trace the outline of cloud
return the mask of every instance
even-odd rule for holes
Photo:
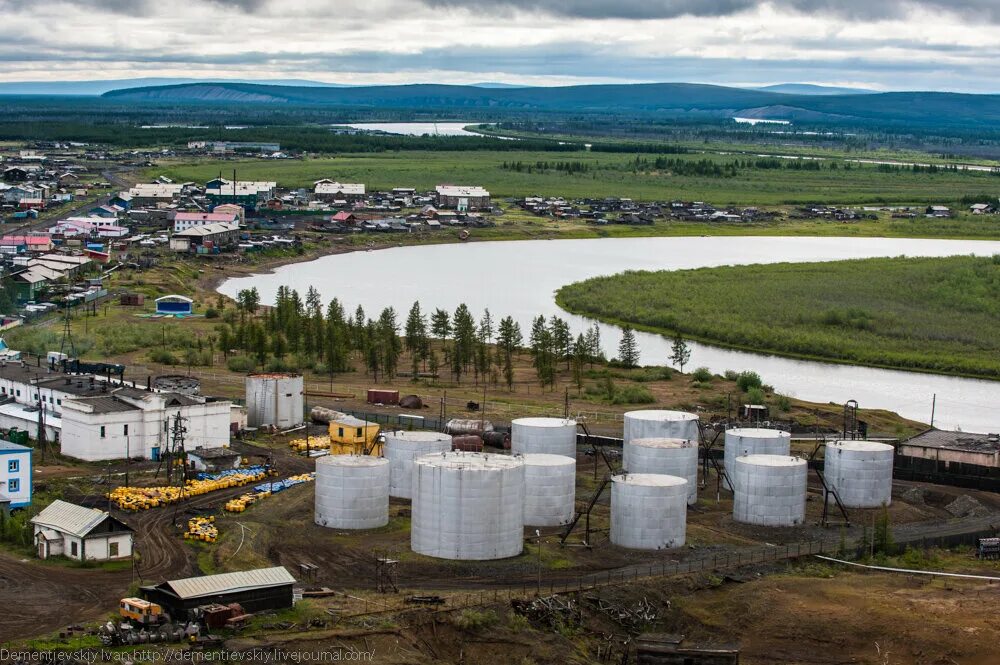
[[[1000,8],[995,0],[703,0],[421,0],[428,6],[440,8],[461,8],[490,14],[513,10],[571,18],[594,19],[622,18],[627,19],[666,19],[684,16],[711,17],[729,16],[767,6],[780,10],[788,10],[807,15],[824,15],[863,20],[905,17],[908,12],[919,9],[935,12],[947,12],[973,17],[987,17],[991,20],[1000,20]]]

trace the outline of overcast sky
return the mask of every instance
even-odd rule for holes
[[[1000,62],[1000,0],[525,0],[35,0],[0,0],[0,81],[107,79],[154,76],[210,78],[297,78],[348,84],[493,81],[542,85],[600,82],[682,81],[742,85],[800,82],[892,89],[1000,92],[995,73]]]

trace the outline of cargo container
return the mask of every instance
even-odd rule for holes
[[[397,405],[399,401],[399,390],[389,390],[369,389],[367,393],[367,402],[371,404]]]

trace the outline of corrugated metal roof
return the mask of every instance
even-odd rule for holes
[[[258,569],[240,572],[228,573],[169,581],[158,586],[162,588],[166,588],[182,599],[188,599],[247,590],[253,588],[266,588],[296,583],[296,579],[282,566],[270,568]]]
[[[85,536],[95,527],[102,522],[107,515],[104,511],[84,507],[57,499],[54,501],[31,520],[32,524],[47,527],[79,537]]]

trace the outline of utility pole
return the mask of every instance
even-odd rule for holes
[[[933,429],[934,424],[936,407],[936,392],[932,398],[932,411],[931,413],[930,424]]]
[[[538,553],[537,562],[537,590],[536,595],[541,596],[542,562],[541,552],[542,548],[542,541],[540,531],[541,530],[535,529],[536,543]]]

